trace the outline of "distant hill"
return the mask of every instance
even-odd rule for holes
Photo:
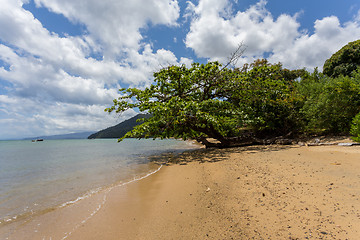
[[[135,116],[116,125],[105,129],[93,134],[88,137],[89,139],[102,138],[119,138],[123,137],[126,133],[132,130],[134,126],[141,124],[141,122],[136,122],[137,119],[144,118],[148,118],[152,115],[146,114],[139,114]]]
[[[89,135],[93,134],[95,132],[93,131],[91,132],[85,132],[75,133],[67,134],[57,135],[45,136],[41,136],[30,138],[25,138],[24,140],[40,139],[49,140],[69,139],[87,139]]]

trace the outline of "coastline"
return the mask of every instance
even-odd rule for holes
[[[182,154],[174,163],[169,163],[159,171],[139,181],[110,189],[73,204],[38,217],[20,227],[9,239],[93,239],[276,239],[356,239],[360,234],[360,200],[359,175],[357,171],[360,166],[360,147],[332,146],[258,146],[242,148],[205,150]],[[83,215],[91,216],[84,222]],[[4,236],[0,228],[0,237]]]
[[[0,212],[0,227],[40,215],[64,205],[69,205],[102,191],[112,186],[127,182],[137,177],[142,176],[158,168],[158,164],[149,164],[151,159],[168,158],[195,147],[192,143],[181,141],[169,140],[161,141],[145,140],[141,141],[128,139],[119,145],[115,139],[96,140],[92,141],[81,139],[77,140],[49,140],[36,145],[29,141],[5,141],[0,147],[2,154],[0,161],[1,169],[0,183],[1,181],[0,196],[1,207]]]

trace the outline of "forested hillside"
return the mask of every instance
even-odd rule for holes
[[[139,114],[135,116],[116,125],[105,129],[95,133],[89,136],[88,139],[103,138],[119,138],[123,137],[126,133],[130,131],[136,126],[142,123],[143,122],[137,122],[138,119],[145,118],[149,118],[149,115],[145,114]]]

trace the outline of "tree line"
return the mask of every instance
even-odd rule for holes
[[[143,90],[136,88],[126,88],[120,89],[121,97],[114,100],[113,105],[104,111],[120,113],[130,109],[137,109],[141,112],[152,114],[150,118],[142,119],[143,123],[137,126],[123,137],[148,138],[165,138],[194,139],[208,147],[226,147],[256,144],[269,144],[274,142],[306,135],[343,134],[352,134],[354,140],[360,141],[360,40],[350,43],[345,46],[325,62],[322,73],[316,69],[311,73],[304,69],[290,70],[283,67],[281,63],[272,64],[263,58],[237,68],[232,66],[243,52],[241,45],[231,57],[228,63],[224,66],[218,62],[209,62],[205,64],[193,63],[189,68],[184,65],[166,67],[154,73],[154,83]]]

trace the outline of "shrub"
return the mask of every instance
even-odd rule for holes
[[[305,118],[307,123],[307,128],[308,132],[341,134],[348,133],[350,129],[351,121],[360,110],[360,72],[355,72],[352,77],[346,76],[342,76],[335,78],[330,78],[320,74],[315,73],[302,80],[300,85],[300,90],[305,99],[304,105],[301,111]]]
[[[354,118],[352,122],[350,133],[353,137],[351,138],[355,141],[360,142],[360,111]]]

